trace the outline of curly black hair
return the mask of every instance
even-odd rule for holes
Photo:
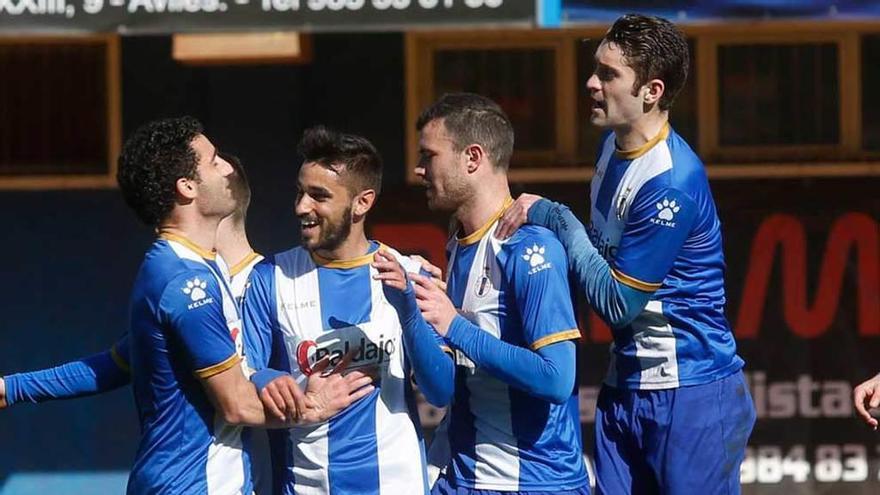
[[[126,141],[118,160],[117,180],[126,203],[133,209],[141,221],[150,227],[157,227],[166,219],[172,210],[176,199],[176,183],[180,178],[197,179],[198,156],[190,144],[204,130],[200,122],[190,116],[152,121],[139,127]]]
[[[487,97],[471,93],[451,93],[444,95],[421,113],[417,121],[416,127],[419,132],[432,121],[442,118],[446,131],[454,143],[454,151],[459,152],[471,144],[479,144],[484,148],[496,168],[507,171],[513,153],[514,143],[514,128],[508,117],[499,105]]]
[[[383,168],[382,159],[378,151],[368,139],[358,135],[342,133],[319,125],[305,130],[298,146],[298,152],[304,157],[304,163],[313,162],[338,172],[337,167],[342,166],[346,179],[347,187],[353,195],[368,189],[373,189],[377,196],[381,190]]]
[[[628,66],[637,73],[632,93],[636,94],[641,86],[653,79],[661,79],[665,85],[664,93],[659,101],[658,105],[661,110],[669,110],[686,81],[689,68],[689,49],[684,35],[668,20],[658,17],[635,14],[627,14],[617,19],[604,37],[604,41],[615,44],[621,51]]]

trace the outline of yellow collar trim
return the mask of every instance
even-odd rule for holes
[[[209,260],[214,260],[216,257],[216,252],[212,250],[208,250],[200,246],[186,238],[178,235],[166,232],[160,233],[160,238],[165,240],[179,243],[193,251],[203,258]]]
[[[378,242],[379,246],[376,250],[373,250],[364,255],[354,258],[346,260],[332,260],[322,257],[316,253],[312,252],[310,254],[314,262],[321,267],[335,269],[349,269],[364,266],[372,263],[375,252],[379,249],[388,248],[383,244]]]
[[[508,196],[505,200],[503,205],[481,228],[469,235],[463,238],[456,238],[457,241],[460,246],[467,246],[475,243],[482,239],[491,228],[511,205],[513,204],[513,199]]]
[[[238,274],[248,265],[255,259],[260,256],[257,252],[252,251],[235,265],[229,269],[230,278]]]
[[[644,144],[632,150],[622,150],[616,149],[615,152],[616,156],[623,159],[635,159],[645,154],[659,142],[667,138],[670,130],[668,122],[666,122],[660,132],[650,140]]]

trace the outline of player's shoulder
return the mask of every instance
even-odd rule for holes
[[[671,167],[663,182],[664,186],[685,192],[692,193],[700,191],[708,186],[708,180],[704,164],[686,141],[672,129],[666,141]]]
[[[534,225],[523,225],[502,245],[502,252],[506,259],[515,261],[517,260],[530,261],[536,253],[545,258],[553,257],[565,260],[564,249],[561,243],[553,232],[545,227]]]
[[[561,245],[554,232],[547,228],[539,225],[526,224],[519,228],[504,244],[504,249],[518,249],[523,246],[537,242],[543,244]]]
[[[146,254],[136,283],[149,292],[163,294],[170,288],[198,280],[199,285],[214,282],[214,274],[205,260],[189,253],[176,250],[168,241],[160,240],[153,244]]]
[[[399,262],[405,271],[413,273],[418,273],[421,269],[421,263],[413,259],[409,256],[401,253],[396,249],[383,243],[379,243],[379,248],[387,252]]]

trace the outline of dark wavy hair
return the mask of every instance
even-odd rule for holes
[[[509,167],[514,145],[514,130],[511,122],[499,105],[490,99],[480,95],[469,93],[452,93],[444,95],[421,113],[417,121],[416,127],[419,132],[432,121],[442,118],[446,130],[453,142],[454,152],[460,152],[466,147],[472,144],[479,144],[485,149],[494,166],[505,170]]]
[[[134,210],[140,220],[148,226],[155,227],[161,224],[168,216],[173,209],[176,198],[176,183],[179,178],[197,179],[198,156],[190,144],[203,130],[202,124],[192,117],[182,117],[152,121],[139,127],[126,141],[118,160],[117,180],[126,203]]]
[[[689,67],[689,52],[687,42],[683,34],[668,20],[658,17],[635,14],[627,14],[617,19],[602,40],[616,45],[625,57],[625,62],[636,72],[636,79],[633,89],[634,95],[642,85],[653,79],[661,79],[665,85],[664,93],[659,101],[658,105],[661,110],[668,110],[673,104],[687,78]]]
[[[382,159],[374,145],[367,139],[361,136],[339,132],[324,126],[316,126],[305,130],[298,146],[298,151],[304,159],[304,163],[311,162],[317,163],[340,174],[343,178],[349,191],[354,195],[368,189],[373,189],[378,196],[381,190],[383,168]]]

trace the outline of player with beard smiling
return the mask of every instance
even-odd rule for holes
[[[441,407],[451,400],[454,366],[444,350],[442,339],[423,321],[400,265],[415,273],[421,265],[366,237],[363,224],[379,193],[381,184],[381,158],[371,143],[362,137],[318,127],[306,130],[298,148],[305,160],[299,172],[295,211],[302,228],[302,246],[271,256],[255,267],[244,300],[245,328],[257,338],[250,360],[259,371],[252,379],[259,386],[282,369],[303,380],[320,356],[329,355],[333,365],[350,350],[356,352],[348,369],[370,370],[376,376],[375,391],[322,424],[272,433],[275,493],[386,494],[425,493],[427,489],[424,449],[410,376],[414,375],[429,402]]]

